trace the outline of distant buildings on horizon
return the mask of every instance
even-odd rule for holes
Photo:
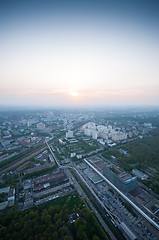
[[[81,128],[85,135],[92,137],[94,139],[101,138],[105,140],[112,139],[110,140],[117,141],[126,140],[128,136],[129,135],[125,132],[121,131],[121,128],[117,127],[114,130],[113,127],[110,125],[106,126],[102,125],[96,125],[95,123],[91,122],[88,123],[82,126],[82,128]]]

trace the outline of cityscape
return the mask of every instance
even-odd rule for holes
[[[6,112],[1,112],[0,118],[1,122],[0,170],[0,210],[2,215],[11,209],[16,209],[16,211],[26,211],[50,202],[54,205],[54,201],[68,196],[77,197],[83,202],[82,206],[87,207],[92,214],[97,218],[100,231],[104,232],[102,239],[158,239],[159,222],[158,171],[158,161],[154,161],[149,158],[147,163],[143,162],[139,159],[145,155],[145,151],[149,152],[147,145],[154,141],[158,141],[158,126],[159,112],[154,109],[148,109],[142,112],[137,109],[131,110],[107,110],[99,111],[53,110]],[[67,221],[73,224],[81,217],[81,213],[74,209],[67,217]],[[67,227],[61,223],[61,227],[65,229],[65,238],[67,235]],[[138,149],[138,145],[142,145],[141,152],[137,153]],[[158,157],[158,147],[153,154]],[[69,233],[70,239],[74,239],[73,233]],[[135,147],[135,152],[131,151]],[[158,142],[154,143],[158,146]],[[59,235],[55,238],[58,239]]]
[[[159,2],[148,0],[119,1],[99,0],[61,1],[47,0],[29,0],[25,1],[1,0],[0,5],[0,134],[0,240],[136,240],[159,240],[159,66]]]

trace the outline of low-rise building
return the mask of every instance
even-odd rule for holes
[[[148,176],[144,173],[141,171],[137,169],[133,169],[132,172],[134,175],[138,177],[142,180],[148,179],[147,178]]]
[[[0,189],[0,195],[1,193],[5,193],[4,201],[5,199],[5,201],[0,203],[0,210],[2,210],[6,208],[8,205],[9,207],[14,205],[15,201],[15,189],[12,189],[9,187],[6,188],[4,188]]]
[[[76,153],[74,152],[70,154],[71,159],[72,158],[76,156]]]
[[[76,211],[75,213],[69,215],[69,219],[71,224],[73,223],[78,219],[79,215]]]

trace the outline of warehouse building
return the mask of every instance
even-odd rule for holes
[[[136,188],[137,184],[137,179],[136,177],[132,177],[129,173],[124,172],[114,165],[106,165],[104,168],[104,174],[108,180],[109,180],[118,188],[122,191],[124,192],[128,192]]]

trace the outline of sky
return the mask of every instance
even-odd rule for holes
[[[159,2],[154,0],[147,0],[113,1],[104,0],[92,1],[82,0],[78,1],[30,0],[25,1],[9,0],[0,0],[0,105],[5,106],[19,106],[66,107],[71,106],[75,107],[88,106],[138,106],[147,105],[159,106],[159,6]]]

